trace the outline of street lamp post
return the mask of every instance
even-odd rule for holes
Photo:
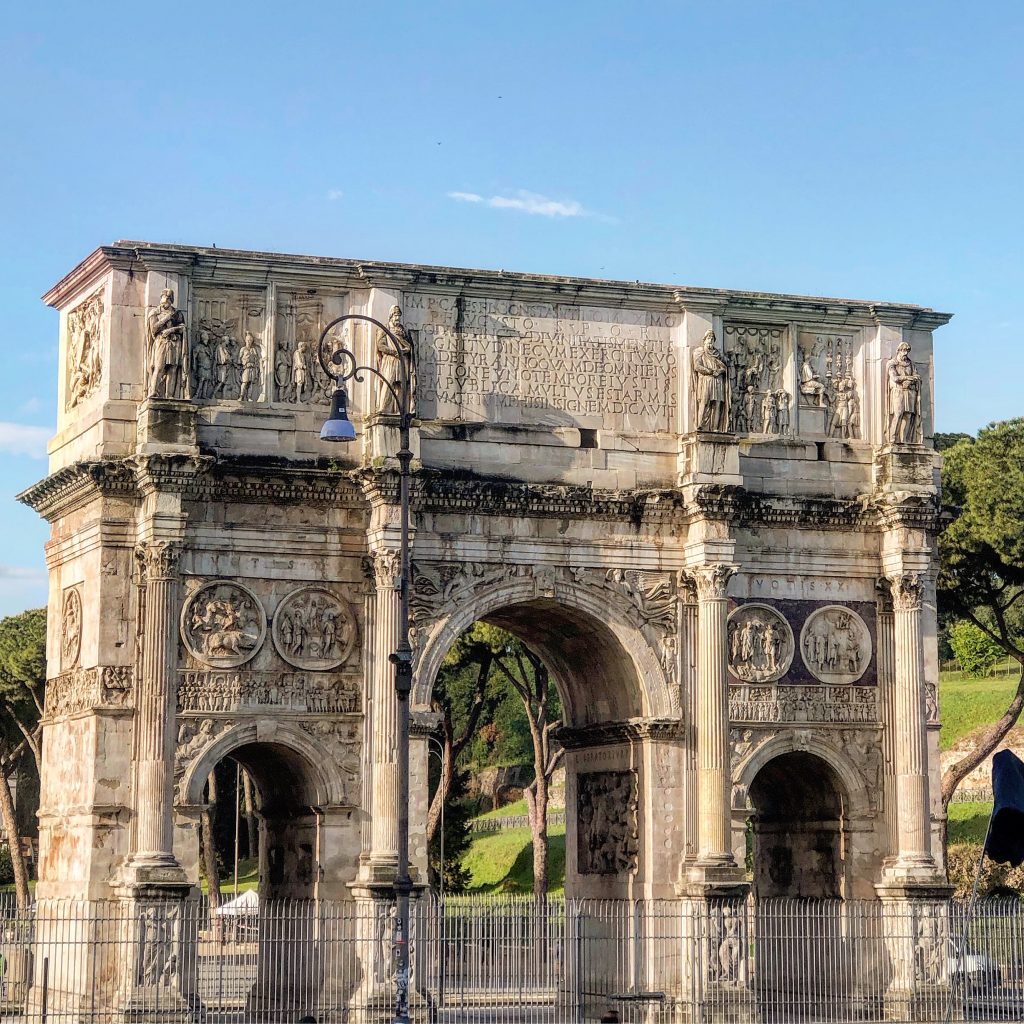
[[[409,799],[410,695],[412,684],[412,653],[409,637],[410,554],[409,549],[410,518],[411,410],[412,349],[383,323],[365,314],[347,314],[336,318],[326,325],[321,333],[317,349],[318,360],[323,370],[335,383],[330,414],[321,431],[321,441],[348,442],[356,439],[355,427],[348,418],[346,382],[351,379],[360,382],[364,372],[376,376],[394,400],[398,413],[400,440],[396,456],[399,466],[400,547],[398,644],[390,659],[394,667],[395,691],[398,705],[397,726],[398,788],[397,871],[394,882],[396,909],[394,941],[396,974],[395,1024],[409,1024],[409,968],[410,894],[412,887],[409,862]],[[329,331],[347,321],[364,321],[377,327],[395,351],[399,373],[398,379],[390,380],[375,367],[358,365],[354,352],[343,345],[327,345]]]

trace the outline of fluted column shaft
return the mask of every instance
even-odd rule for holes
[[[173,814],[172,731],[169,719],[173,715],[176,692],[177,621],[175,596],[178,551],[174,543],[156,542],[142,547],[136,552],[145,583],[140,677],[137,694],[135,729],[136,805],[135,862],[158,865],[174,863],[172,837]]]
[[[373,698],[371,720],[373,757],[371,807],[371,864],[394,870],[398,860],[398,824],[396,814],[398,802],[397,701],[391,656],[397,648],[400,596],[394,582],[399,571],[397,553],[385,552],[375,556],[376,598],[373,645]]]
[[[698,784],[697,720],[699,706],[697,676],[699,615],[696,594],[691,583],[684,578],[681,602],[681,680],[686,746],[684,754],[683,779],[684,823],[684,857],[688,862],[696,859],[698,848],[698,819],[699,815]]]
[[[698,862],[705,864],[733,865],[730,800],[727,649],[727,584],[734,571],[731,565],[717,564],[700,567],[693,572],[698,598],[698,688],[697,711],[698,787],[700,805],[698,823]]]
[[[883,731],[883,790],[885,810],[887,847],[886,852],[888,856],[896,856],[899,848],[898,830],[899,810],[896,788],[896,754],[894,678],[895,671],[894,634],[894,615],[887,580],[879,584],[879,596],[877,604],[877,654],[878,680],[885,727]]]
[[[910,867],[934,867],[931,848],[927,745],[927,731],[921,615],[924,583],[917,573],[904,573],[890,578],[894,615],[894,665],[892,718],[898,817],[898,865]]]

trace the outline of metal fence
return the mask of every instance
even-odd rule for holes
[[[965,955],[958,955],[965,911],[962,904],[782,900],[762,901],[537,901],[524,897],[453,897],[415,901],[410,939],[413,1019],[428,1022],[553,1024],[602,1020],[649,1024],[722,1020],[838,1024],[869,1021],[1024,1020],[1024,904],[1016,901],[983,902],[967,926]],[[295,1022],[307,1014],[319,1021],[378,1022],[393,1012],[392,905],[388,902],[267,902],[240,912],[211,910],[205,902],[38,902],[20,913],[10,900],[0,900],[0,951],[5,967],[0,985],[0,1015],[6,1021],[57,1024],[155,1020],[226,1024]]]
[[[512,815],[500,817],[479,817],[471,819],[469,823],[472,833],[489,833],[518,828],[528,828],[530,823],[528,815]],[[565,810],[551,811],[547,816],[547,824],[549,828],[553,826],[564,826],[566,822]]]

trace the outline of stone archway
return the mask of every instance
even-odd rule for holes
[[[847,845],[848,813],[849,800],[839,774],[819,755],[804,751],[790,751],[773,757],[759,769],[748,790],[748,799],[752,809],[754,888],[758,898],[787,897],[834,899],[845,895],[844,854]]]
[[[354,800],[341,766],[331,754],[300,729],[279,723],[261,729],[259,721],[230,727],[202,750],[186,768],[181,784],[182,803],[194,807],[203,803],[203,785],[212,768],[226,758],[236,761],[251,777],[258,794],[259,848],[259,894],[262,899],[308,899],[317,896],[325,856],[333,852],[325,836],[338,809]]]
[[[495,585],[475,589],[468,600],[454,602],[428,631],[419,651],[414,701],[420,708],[428,704],[436,672],[453,641],[476,621],[487,621],[519,637],[545,661],[562,702],[564,726],[561,734],[566,747],[566,892],[583,896],[636,896],[660,886],[668,893],[678,864],[670,858],[653,858],[653,831],[657,823],[651,807],[652,777],[650,767],[656,760],[670,769],[657,783],[666,788],[682,786],[673,760],[680,752],[670,736],[656,736],[648,726],[679,714],[674,681],[647,623],[610,587],[581,585],[567,570],[549,570],[544,577],[514,575]],[[413,801],[425,807],[425,795]]]

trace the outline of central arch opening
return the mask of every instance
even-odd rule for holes
[[[636,661],[643,642],[637,630],[632,639],[626,631],[635,627],[607,621],[590,610],[573,606],[554,595],[515,600],[477,609],[478,618],[449,633],[448,659],[435,675],[434,708],[443,712],[442,740],[451,745],[451,724],[440,701],[452,699],[449,675],[452,657],[483,638],[490,644],[491,676],[511,697],[496,702],[471,725],[480,736],[491,736],[490,750],[499,752],[493,765],[480,759],[489,752],[481,741],[465,745],[457,767],[470,777],[471,792],[455,798],[471,808],[469,861],[480,862],[485,846],[497,849],[510,845],[493,836],[499,831],[516,830],[523,849],[516,849],[516,869],[503,881],[481,880],[472,869],[463,880],[469,891],[532,891],[524,881],[538,885],[544,866],[528,862],[538,849],[536,822],[545,819],[556,871],[548,873],[548,892],[562,890],[561,835],[564,829],[564,891],[570,895],[626,896],[642,872],[641,849],[643,771],[642,740],[629,724],[647,713],[651,702]],[[508,728],[508,705],[519,706],[525,739],[523,764],[500,764],[505,736],[493,737],[494,729]],[[430,794],[435,812],[443,755],[431,762]],[[437,881],[438,842],[431,842],[432,876]],[[655,661],[648,673],[656,686],[662,667]],[[462,700],[476,678],[462,679]],[[497,785],[484,794],[482,781],[493,777]],[[456,733],[466,728],[467,714],[462,710]],[[449,802],[446,812],[456,817],[460,809]],[[436,813],[427,828],[436,835]],[[486,700],[487,689],[482,687],[476,699]]]

